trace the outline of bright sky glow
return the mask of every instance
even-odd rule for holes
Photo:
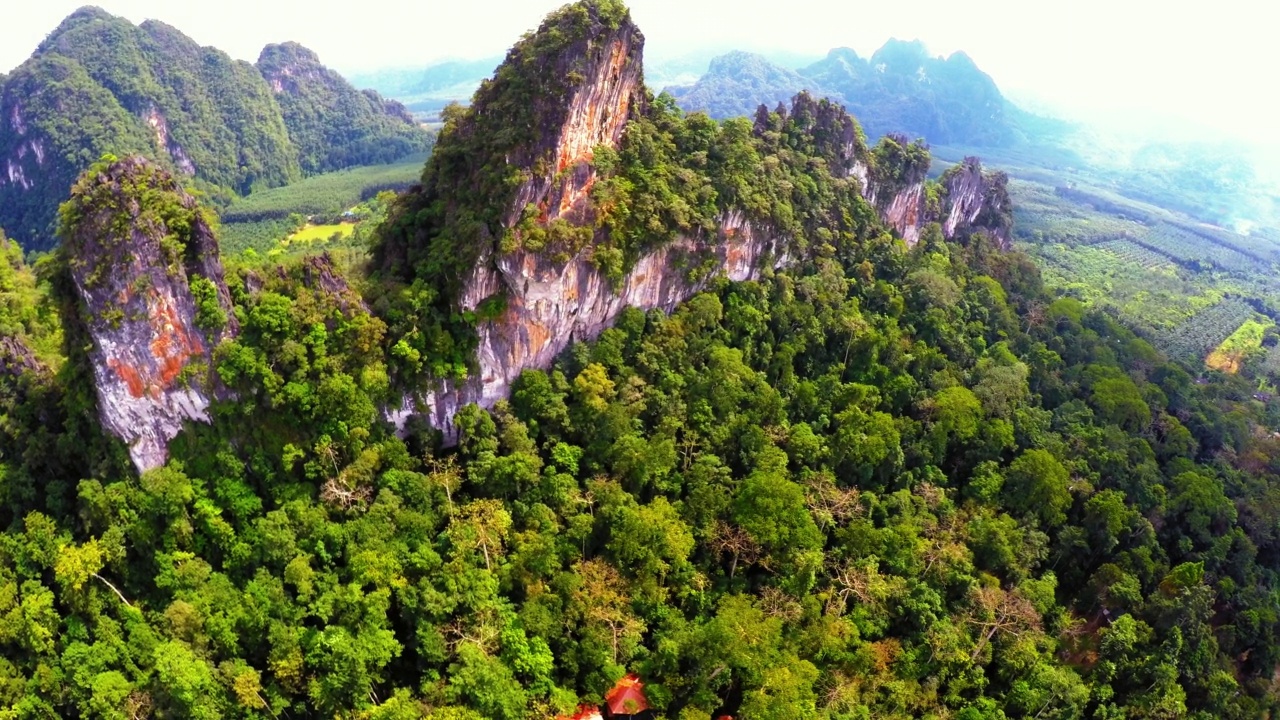
[[[1258,0],[1218,0],[1192,3],[1185,0],[968,0],[834,2],[829,0],[630,0],[633,16],[647,36],[650,57],[674,57],[705,47],[804,51],[819,54],[835,46],[849,46],[866,55],[890,37],[923,40],[937,55],[963,49],[1006,90],[1017,96],[1032,96],[1081,118],[1107,117],[1135,122],[1158,117],[1212,128],[1227,138],[1271,143],[1280,104],[1275,91],[1280,62],[1274,41],[1280,5]],[[346,72],[390,66],[419,66],[445,57],[478,58],[499,54],[562,0],[497,0],[322,2],[311,0],[98,0],[104,9],[137,22],[154,17],[178,28],[202,44],[219,47],[235,57],[253,61],[264,43],[295,40],[317,51],[325,63]],[[58,22],[82,3],[77,0],[4,0],[0,15],[0,73],[21,63]]]

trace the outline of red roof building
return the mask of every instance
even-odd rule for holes
[[[647,699],[643,691],[643,683],[635,673],[624,676],[605,696],[605,707],[608,718],[627,718],[639,715],[649,710]]]
[[[603,720],[600,710],[597,706],[589,705],[579,705],[576,714],[570,716],[562,715],[558,715],[555,720]]]

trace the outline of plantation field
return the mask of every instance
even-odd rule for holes
[[[337,236],[344,239],[351,236],[357,225],[353,222],[343,222],[345,223],[319,225],[309,224],[300,230],[288,236],[283,244],[287,245],[304,244],[309,244],[319,241],[327,241]]]
[[[1009,184],[1015,207],[1015,237],[1019,247],[1037,259],[1047,286],[1089,304],[1109,307],[1169,357],[1186,363],[1195,372],[1207,367],[1235,374],[1245,362],[1261,361],[1264,334],[1280,317],[1280,276],[1275,265],[1280,256],[1280,233],[1259,232],[1249,236],[1197,222],[1184,216],[1069,181],[1057,186],[1020,179]],[[1270,347],[1262,365],[1280,375],[1280,351]]]
[[[1224,342],[1247,320],[1253,316],[1254,311],[1249,305],[1238,299],[1227,299],[1197,315],[1175,328],[1166,336],[1157,338],[1157,346],[1169,357],[1190,362],[1204,357]]]
[[[1218,269],[1230,272],[1247,273],[1255,270],[1263,262],[1242,252],[1172,224],[1161,223],[1139,237],[1138,242],[1152,250],[1163,254],[1179,263],[1200,270]]]
[[[1251,317],[1217,347],[1206,359],[1205,363],[1209,368],[1234,374],[1238,372],[1246,356],[1261,349],[1265,331],[1271,324]]]
[[[224,225],[286,218],[293,213],[305,216],[340,213],[384,190],[401,191],[418,182],[426,156],[415,156],[390,165],[362,167],[315,176],[290,185],[259,192],[234,201],[221,213]]]
[[[1099,243],[1098,247],[1112,254],[1118,260],[1124,263],[1135,265],[1146,270],[1152,270],[1173,271],[1173,265],[1168,257],[1130,240],[1112,240]]]
[[[337,230],[351,236],[351,229],[341,230],[336,226],[347,224],[341,219],[344,213],[384,191],[400,191],[418,182],[426,156],[415,156],[390,165],[363,167],[315,176],[294,184],[257,193],[234,201],[221,213],[222,225],[220,239],[223,253],[238,254],[251,249],[260,254],[269,252],[300,232],[308,233],[302,237],[312,243],[317,239],[310,234],[325,232],[320,239],[327,240]],[[328,227],[327,231],[311,230],[312,227]]]
[[[1061,292],[1087,303],[1114,307],[1120,315],[1145,334],[1157,337],[1170,331],[1223,300],[1223,292],[1215,286],[1161,258],[1162,263],[1152,264],[1154,253],[1140,255],[1135,251],[1129,260],[1109,242],[1097,245],[1041,245],[1027,244],[1019,246],[1037,258],[1046,283]]]
[[[1059,195],[1054,188],[1040,183],[1011,179],[1010,189],[1014,197],[1015,230],[1019,237],[1034,242],[1058,242],[1072,244],[1090,244],[1136,237],[1146,231],[1146,226],[1132,218],[1098,212],[1093,207],[1073,202]]]

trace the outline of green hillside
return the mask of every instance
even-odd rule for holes
[[[295,43],[266,46],[258,60],[257,68],[275,93],[291,138],[298,150],[302,170],[309,175],[361,165],[373,165],[389,163],[427,149],[427,137],[401,104],[384,99],[373,90],[360,91],[335,72],[323,66],[315,53]]]
[[[308,174],[364,164],[386,163],[426,149],[429,139],[397,105],[355,90],[305,50],[292,45],[289,57],[312,78],[277,95],[258,69],[212,48],[203,48],[176,29],[154,20],[138,26],[93,7],[76,10],[43,41],[31,58],[0,83],[0,189],[0,224],[27,249],[47,249],[55,243],[55,212],[78,174],[104,153],[140,153],[195,179],[198,185],[219,198],[287,184]]]

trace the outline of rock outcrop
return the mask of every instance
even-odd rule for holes
[[[335,300],[340,310],[345,313],[356,311],[367,314],[370,310],[359,294],[347,282],[341,274],[334,266],[332,258],[327,252],[323,254],[305,258],[302,263],[303,282],[307,287],[330,296]],[[246,282],[251,292],[257,292],[252,288],[255,283],[260,287],[260,280],[255,279]]]
[[[1010,249],[1012,241],[1012,206],[1007,187],[1008,178],[1004,172],[985,173],[978,158],[968,156],[963,162],[950,168],[940,179],[945,195],[947,209],[942,221],[943,235],[949,238],[963,237],[980,230],[987,233],[1002,249]]]
[[[92,342],[87,356],[92,367],[100,420],[107,431],[125,442],[139,472],[158,467],[168,459],[167,445],[187,421],[208,421],[208,406],[226,393],[211,375],[211,349],[238,331],[214,235],[202,210],[169,173],[145,160],[135,157],[91,168],[76,185],[63,222],[64,249],[79,301],[78,321]],[[201,277],[200,292],[193,294],[192,283]]]
[[[0,376],[7,378],[16,378],[29,373],[43,374],[49,372],[20,337],[13,336],[2,336],[0,340]]]
[[[612,324],[625,307],[670,311],[706,286],[706,279],[692,280],[678,266],[677,258],[710,250],[714,257],[716,269],[733,281],[756,280],[764,269],[785,263],[785,239],[760,230],[737,211],[722,215],[715,238],[685,238],[642,256],[620,283],[614,286],[582,253],[564,264],[523,250],[500,257],[493,266],[482,265],[472,277],[464,301],[468,310],[495,292],[508,293],[508,307],[500,317],[480,324],[478,356],[479,375],[464,383],[449,383],[388,413],[388,418],[401,427],[410,414],[421,413],[450,440],[454,439],[453,417],[459,409],[472,402],[487,408],[507,396],[515,379],[526,369],[549,367],[559,353],[575,341],[592,339]]]

